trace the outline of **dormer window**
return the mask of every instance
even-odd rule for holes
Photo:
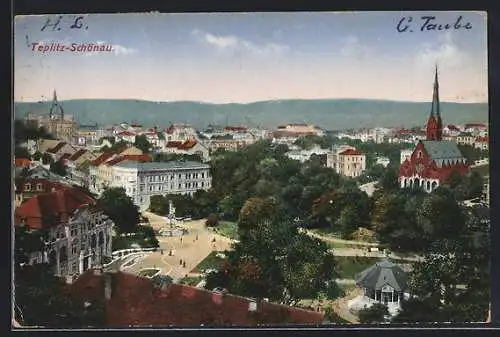
[[[26,185],[25,183],[24,190],[27,191],[31,191],[31,184],[27,183]]]

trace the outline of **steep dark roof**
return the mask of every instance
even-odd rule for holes
[[[59,143],[54,147],[48,150],[47,151],[47,152],[55,154],[56,153],[67,144],[65,142],[61,142]]]
[[[360,273],[356,282],[356,284],[369,289],[381,290],[384,285],[389,285],[397,291],[403,291],[407,290],[407,274],[398,266],[386,259],[384,259]]]
[[[466,163],[466,158],[462,154],[456,142],[445,140],[439,141],[422,141],[425,149],[430,158],[435,161],[438,167],[441,167],[444,163],[448,163],[453,164],[458,162],[461,163]]]

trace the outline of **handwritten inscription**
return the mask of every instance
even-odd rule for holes
[[[439,22],[435,16],[421,16],[419,20],[410,16],[401,18],[396,27],[397,31],[401,33],[406,32],[414,32],[414,29],[417,29],[422,32],[427,31],[435,31],[458,30],[468,30],[472,29],[472,23],[464,21],[463,16],[459,16],[454,22],[448,23]]]
[[[44,24],[41,28],[41,31],[59,31],[65,27],[71,29],[88,29],[88,26],[84,24],[84,16],[70,16],[65,18],[65,17],[61,15],[56,18],[47,18]]]

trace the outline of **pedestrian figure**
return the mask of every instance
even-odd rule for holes
[[[180,265],[182,265],[182,261],[183,262],[181,258],[180,260]]]
[[[161,251],[161,255],[164,255],[164,252],[162,248]]]
[[[186,263],[184,260],[182,265],[184,269],[185,267],[186,269]]]
[[[169,256],[172,256],[172,251],[170,249],[169,254]]]

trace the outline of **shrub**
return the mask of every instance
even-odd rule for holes
[[[213,213],[209,214],[205,223],[206,226],[209,227],[214,227],[218,225],[219,221],[217,214]]]

